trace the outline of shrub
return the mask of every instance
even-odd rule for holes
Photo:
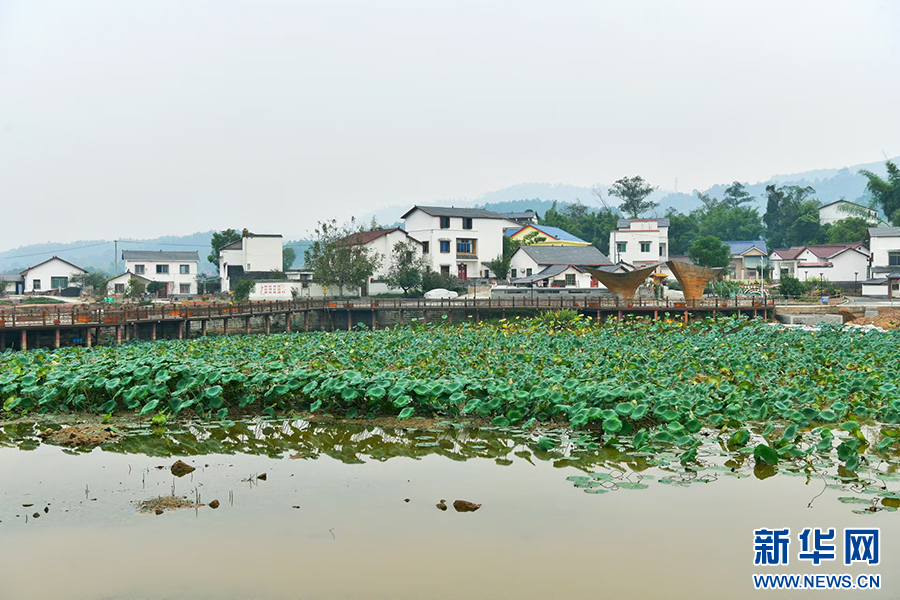
[[[781,275],[779,287],[782,296],[795,298],[803,295],[806,291],[806,286],[799,279],[789,275]]]
[[[239,301],[245,301],[249,299],[250,292],[254,289],[255,285],[254,281],[250,279],[242,279],[237,282],[233,289],[234,295],[234,300]]]

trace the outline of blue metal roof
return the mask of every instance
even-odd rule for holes
[[[759,250],[768,255],[767,247],[765,241],[761,240],[756,240],[752,241],[726,241],[725,243],[729,245],[732,256],[740,255],[755,247]]]
[[[506,229],[504,233],[508,238],[529,226],[557,240],[581,243],[587,244],[587,242],[567,232],[561,228],[541,225],[530,224],[519,229],[511,228]]]

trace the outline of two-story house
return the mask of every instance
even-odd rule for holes
[[[424,254],[429,257],[433,269],[439,273],[456,275],[461,279],[492,276],[488,263],[501,256],[503,251],[504,230],[508,228],[521,229],[520,225],[498,213],[482,209],[423,206],[415,206],[402,216],[405,231],[415,239],[421,242]]]
[[[273,271],[281,272],[283,268],[283,243],[281,234],[254,234],[244,229],[241,238],[221,248],[219,254],[219,272],[221,283],[221,291],[225,293],[230,292],[232,285],[232,281],[245,277],[252,277],[255,273],[267,278]]]
[[[165,284],[165,288],[161,293],[167,296],[178,295],[197,295],[197,278],[199,267],[199,256],[197,251],[130,251],[126,250],[121,253],[125,264],[125,271],[148,280]]]
[[[668,247],[668,231],[670,224],[669,218],[651,218],[647,219],[618,219],[617,228],[610,232],[610,259],[614,264],[625,263],[635,268],[647,266],[658,263],[664,263],[669,260]]]
[[[379,259],[379,265],[373,273],[367,286],[360,292],[362,296],[387,293],[400,293],[404,290],[392,288],[384,281],[394,261],[394,247],[399,243],[403,243],[413,248],[411,251],[421,255],[423,243],[411,237],[409,233],[398,227],[353,233],[342,241],[347,243],[364,245]]]
[[[724,241],[730,248],[732,258],[727,277],[732,279],[741,280],[750,280],[762,277],[768,256],[768,249],[764,240],[748,240],[746,241]]]
[[[900,227],[870,227],[867,231],[867,242],[870,250],[869,261],[869,279],[865,281],[862,287],[862,295],[891,297],[900,295],[900,282],[897,277],[900,273]]]
[[[852,217],[863,218],[870,224],[874,225],[879,223],[879,220],[877,211],[868,207],[856,203],[843,200],[839,200],[819,207],[819,221],[821,225],[833,224],[841,220]]]

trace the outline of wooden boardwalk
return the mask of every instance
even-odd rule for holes
[[[83,333],[76,343],[90,346],[93,339],[100,340],[100,329],[114,328],[115,342],[140,337],[155,340],[160,327],[176,330],[178,340],[186,335],[192,324],[200,324],[200,335],[206,335],[208,323],[217,321],[223,334],[229,334],[229,324],[243,324],[244,333],[251,333],[251,320],[263,321],[262,332],[271,333],[274,318],[284,321],[283,330],[290,333],[292,326],[310,330],[310,315],[326,316],[334,330],[334,315],[339,314],[347,329],[368,318],[372,327],[377,325],[377,313],[391,312],[390,322],[401,325],[411,318],[424,320],[447,318],[452,323],[454,313],[476,318],[519,313],[525,314],[568,309],[599,319],[612,316],[619,319],[631,314],[657,318],[666,314],[687,319],[692,313],[704,316],[734,313],[768,317],[775,303],[754,297],[740,298],[707,298],[689,303],[639,298],[624,303],[614,298],[592,299],[564,298],[459,299],[445,300],[367,298],[346,300],[312,299],[306,300],[203,305],[183,304],[162,304],[146,306],[72,305],[48,305],[0,308],[0,351],[10,347],[27,350],[29,334],[37,340],[46,335],[54,336],[52,347],[60,347],[62,333],[80,329]]]

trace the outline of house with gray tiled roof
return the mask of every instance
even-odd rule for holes
[[[519,247],[513,255],[510,262],[510,277],[514,285],[530,285],[556,287],[573,287],[586,288],[603,286],[582,268],[586,266],[597,268],[613,267],[613,263],[600,251],[595,246],[563,246],[529,245]]]
[[[199,256],[197,251],[140,251],[122,250],[122,258],[125,263],[125,271],[153,282],[161,282],[165,287],[160,292],[161,296],[186,295],[197,295],[197,277],[199,270]]]

